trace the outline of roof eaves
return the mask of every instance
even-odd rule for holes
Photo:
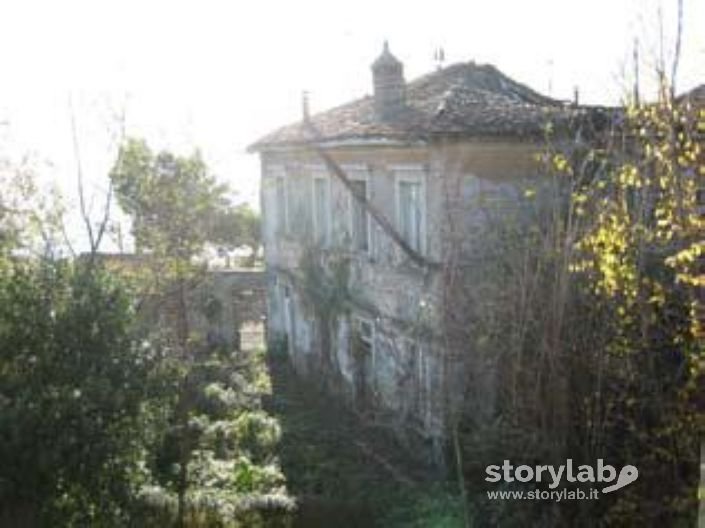
[[[289,151],[304,148],[315,145],[324,148],[368,147],[385,147],[396,146],[403,147],[424,145],[428,143],[428,139],[420,136],[386,135],[371,135],[369,136],[355,136],[324,138],[319,141],[300,141],[260,142],[250,145],[246,150],[251,153],[269,151]]]

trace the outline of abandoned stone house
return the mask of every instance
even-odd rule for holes
[[[430,445],[440,447],[445,441],[449,416],[463,391],[463,350],[471,345],[448,336],[452,288],[448,288],[446,264],[462,253],[473,253],[467,234],[482,223],[469,205],[479,196],[497,203],[510,204],[522,190],[515,184],[538,173],[535,158],[544,138],[548,121],[554,131],[567,126],[589,110],[546,97],[509,78],[493,66],[467,62],[448,66],[406,83],[401,62],[393,56],[386,43],[381,55],[372,64],[373,94],[310,117],[305,102],[303,120],[267,134],[249,148],[261,155],[261,194],[264,252],[268,278],[268,332],[270,340],[283,342],[296,368],[305,375],[317,376],[324,355],[320,347],[329,346],[341,391],[356,409],[371,413]],[[349,268],[346,305],[329,325],[310,310],[301,267],[305,254],[314,254],[324,273],[334,258],[344,258]]]

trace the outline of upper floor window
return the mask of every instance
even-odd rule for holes
[[[370,229],[369,214],[357,198],[351,195],[351,201],[350,232],[353,249],[360,251],[368,251],[370,247],[369,239],[370,237]],[[358,179],[350,181],[356,195],[369,199],[367,180]]]
[[[276,230],[277,234],[288,233],[288,215],[287,208],[286,185],[286,179],[282,176],[277,176],[275,179],[275,213],[274,211]]]
[[[401,236],[412,249],[418,252],[424,252],[425,223],[425,204],[423,171],[419,168],[403,168],[394,170],[397,174],[396,187],[396,207],[397,227]]]
[[[324,246],[328,245],[330,240],[330,183],[328,177],[316,176],[313,180],[313,223],[314,239],[315,243]]]
[[[375,340],[375,336],[374,325],[372,321],[366,318],[358,316],[355,316],[353,320],[353,327],[355,340],[354,345],[356,347],[355,354],[358,358],[374,358]]]

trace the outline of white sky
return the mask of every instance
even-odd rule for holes
[[[635,36],[640,34],[643,76],[658,53],[658,9],[662,5],[666,46],[672,49],[676,0],[467,0],[463,1],[431,0],[424,2],[371,0],[221,1],[132,0],[52,1],[0,0],[0,120],[9,122],[0,128],[1,152],[32,153],[42,174],[64,188],[69,199],[75,201],[75,166],[70,133],[69,99],[76,110],[84,169],[97,201],[115,152],[109,136],[116,131],[115,111],[126,107],[128,134],[145,137],[152,146],[185,153],[198,146],[215,173],[238,190],[241,199],[257,204],[259,168],[256,156],[244,153],[246,146],[271,129],[300,118],[302,89],[310,91],[312,111],[324,109],[371,92],[370,65],[388,38],[392,52],[404,62],[407,81],[433,69],[433,50],[441,45],[446,51],[446,64],[470,60],[493,63],[508,75],[554,97],[571,99],[574,85],[580,86],[581,102],[610,103],[620,98]],[[705,82],[705,0],[685,0],[685,29],[678,89],[684,90]]]

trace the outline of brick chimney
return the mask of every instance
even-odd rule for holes
[[[388,44],[385,40],[382,53],[374,62],[371,67],[373,75],[374,93],[374,100],[375,110],[378,117],[383,120],[388,120],[393,118],[405,105],[406,87],[403,72],[403,64],[395,57],[390,53]]]

